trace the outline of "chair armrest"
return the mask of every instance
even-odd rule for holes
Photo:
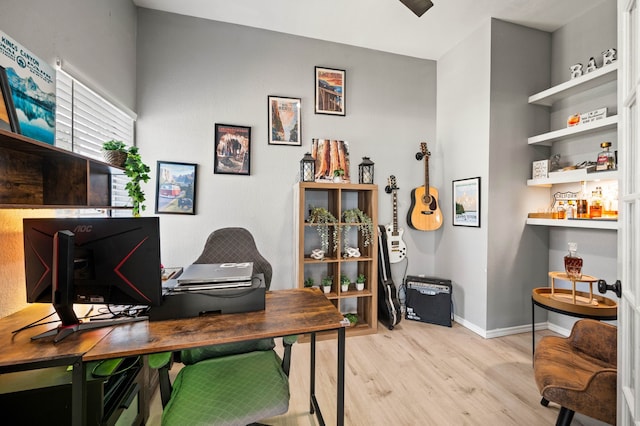
[[[297,341],[298,337],[296,334],[291,336],[284,336],[283,338],[284,354],[281,365],[284,372],[289,377],[291,358],[291,353],[292,345]]]

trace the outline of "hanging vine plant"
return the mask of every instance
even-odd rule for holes
[[[308,222],[313,224],[317,224],[316,228],[321,240],[321,249],[327,254],[329,247],[329,227],[332,227],[333,249],[335,253],[338,249],[339,239],[338,241],[339,227],[337,218],[325,208],[321,207],[310,207]]]
[[[373,242],[373,234],[374,232],[372,219],[364,212],[357,208],[344,210],[342,216],[345,223],[342,230],[343,240],[345,249],[349,247],[348,234],[351,228],[351,226],[355,224],[362,238],[363,247],[367,247]]]

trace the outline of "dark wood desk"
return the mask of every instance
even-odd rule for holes
[[[61,365],[73,365],[72,399],[73,425],[81,425],[86,410],[85,397],[85,363],[91,361],[187,349],[203,346],[248,340],[311,333],[311,365],[310,412],[316,414],[320,424],[325,425],[315,394],[315,332],[337,330],[338,355],[337,360],[338,375],[337,392],[337,425],[344,425],[344,381],[345,329],[341,323],[343,317],[333,304],[317,289],[294,289],[267,292],[264,311],[152,322],[139,322],[75,333],[54,346],[51,338],[31,342],[31,336],[45,330],[44,326],[22,332],[13,337],[10,332],[47,315],[52,309],[47,305],[32,305],[20,312],[0,320],[0,328],[5,331],[0,339],[4,349],[0,355],[0,373]]]

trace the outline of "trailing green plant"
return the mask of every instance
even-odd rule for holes
[[[150,168],[143,162],[139,153],[138,147],[131,147],[127,152],[127,158],[124,165],[125,171],[125,175],[131,179],[126,185],[125,188],[128,192],[128,194],[132,200],[133,206],[132,213],[134,217],[140,216],[140,212],[145,210],[146,206],[144,204],[145,198],[145,194],[141,187],[141,182],[147,182],[150,178],[149,174]]]
[[[348,234],[353,224],[356,224],[362,238],[363,247],[367,247],[373,242],[373,223],[371,218],[365,213],[358,208],[354,208],[345,210],[342,215],[345,224],[343,226],[342,231],[344,247],[349,247]]]
[[[317,225],[316,228],[321,240],[321,249],[326,253],[328,252],[329,244],[329,226],[332,226],[333,250],[335,253],[339,248],[339,241],[338,237],[340,228],[336,217],[324,207],[310,207],[308,222]]]
[[[309,277],[305,279],[304,283],[304,287],[313,287],[315,283],[314,279],[311,277]]]

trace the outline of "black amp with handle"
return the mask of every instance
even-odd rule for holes
[[[406,294],[406,319],[452,327],[452,287],[451,280],[433,277],[417,276],[407,276],[405,280]]]

